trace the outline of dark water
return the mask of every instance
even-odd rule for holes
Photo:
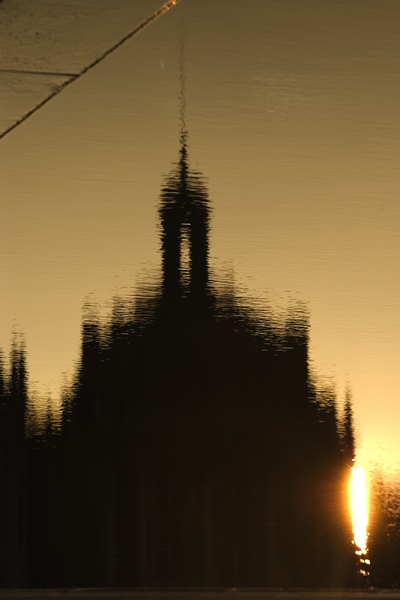
[[[107,590],[101,589],[42,589],[40,590],[30,590],[0,591],[0,597],[10,599],[35,598],[39,597],[48,598],[61,598],[70,597],[78,599],[89,598],[97,598],[107,600],[122,598],[134,600],[159,600],[163,599],[177,600],[185,598],[196,600],[216,600],[221,597],[231,599],[237,598],[241,599],[278,600],[320,600],[328,598],[340,600],[365,600],[372,597],[378,600],[388,599],[397,600],[400,592],[389,590],[372,590],[368,591],[352,590],[342,590],[338,591],[328,590],[311,590],[289,591],[265,589],[213,589],[201,590],[195,589],[173,590],[129,590],[113,589]]]
[[[62,302],[48,312],[38,303],[48,319],[65,317],[71,287],[84,284],[87,295],[98,278],[112,299],[105,311],[95,293],[84,301],[80,349],[75,363],[61,389],[57,412],[50,397],[35,395],[30,367],[30,336],[13,331],[9,368],[1,368],[1,499],[0,580],[3,587],[239,587],[295,587],[332,588],[400,585],[398,496],[391,496],[383,478],[375,480],[376,497],[370,529],[371,574],[361,577],[348,509],[347,482],[359,447],[356,437],[351,375],[344,400],[319,374],[312,360],[312,313],[321,310],[293,292],[285,310],[280,311],[262,295],[243,287],[231,268],[220,269],[212,252],[223,250],[225,236],[229,235],[237,272],[242,261],[248,267],[270,253],[258,282],[275,272],[275,281],[321,282],[332,247],[308,245],[310,231],[331,216],[326,231],[336,236],[345,213],[356,223],[354,209],[330,208],[331,195],[327,193],[318,217],[315,181],[331,182],[330,177],[310,170],[309,157],[321,148],[312,135],[314,109],[320,107],[318,94],[331,89],[331,118],[349,120],[352,109],[335,112],[335,96],[319,62],[312,91],[289,78],[283,50],[271,28],[266,47],[262,29],[237,2],[228,10],[194,2],[191,10],[162,25],[141,47],[157,58],[158,75],[146,74],[147,92],[116,83],[116,70],[103,69],[101,82],[108,82],[96,104],[88,91],[97,85],[94,75],[78,99],[59,100],[63,111],[70,102],[76,120],[69,160],[58,162],[67,173],[56,203],[48,194],[38,206],[43,217],[31,223],[38,232],[49,217],[45,237],[37,236],[32,255],[60,246],[62,255],[46,253],[47,269],[33,283],[51,296],[60,279],[65,287]],[[326,46],[305,40],[292,13],[286,32],[286,14],[273,2],[269,4],[273,21],[284,28],[287,47],[295,40],[311,77],[316,49]],[[341,3],[326,2],[322,12],[312,3],[307,4],[309,22],[322,32],[333,14],[354,52],[347,24],[357,18],[357,2],[347,14]],[[133,281],[133,250],[146,254],[159,245],[160,267],[150,265],[136,286],[111,288],[109,274],[129,270],[124,279]],[[202,57],[193,50],[212,14],[224,33]],[[154,40],[169,26],[175,41],[162,52],[175,57],[176,69],[161,85],[159,78],[168,63]],[[104,106],[124,97],[127,104],[138,103],[129,115],[136,127],[124,138],[123,108],[104,113]],[[29,244],[21,234],[28,212],[21,211],[20,245],[25,262],[24,278],[13,280],[14,289],[40,272],[29,268]],[[246,44],[235,43],[237,65],[222,76],[217,63],[230,55],[231,33],[245,34]],[[102,140],[85,164],[75,164],[79,137]],[[248,108],[260,100],[260,86],[268,95],[267,112],[275,117],[266,121],[250,119]],[[217,111],[205,92],[215,93],[214,82],[221,77],[222,87],[245,83],[246,91],[216,98]],[[289,201],[277,183],[280,179],[300,182],[301,193]],[[81,129],[84,120],[77,111],[83,98],[98,125]],[[118,65],[124,76],[130,70],[134,47]],[[275,203],[259,196],[260,189],[281,190]],[[373,27],[373,17],[382,14],[369,2],[364,22]],[[294,274],[301,245],[305,267],[297,281]],[[264,142],[267,122],[276,143],[273,153]],[[251,6],[268,29],[265,11],[259,2]],[[212,185],[201,172],[198,157],[215,177]],[[259,174],[263,169],[271,175],[278,164],[272,188]],[[339,89],[355,65],[348,71],[335,70]],[[295,207],[307,192],[312,199],[308,209]],[[212,78],[203,90],[191,78],[204,80],[204,72]],[[277,138],[289,128],[288,143],[279,148]],[[354,137],[339,141],[350,154]],[[117,147],[111,131],[121,118]],[[302,151],[296,164],[296,135],[300,135]],[[44,120],[28,132],[34,142]],[[303,72],[290,49],[293,72]],[[286,156],[291,156],[295,166],[283,172]],[[327,156],[337,157],[334,135]],[[351,290],[351,270],[341,279]],[[174,101],[158,100],[160,88]],[[244,73],[252,73],[251,94]],[[55,135],[48,148],[62,146]],[[384,417],[396,422],[395,410]],[[88,184],[94,178],[98,197]],[[371,151],[370,140],[365,141],[365,154]],[[236,120],[242,106],[247,116]],[[383,31],[391,32],[385,16]],[[68,203],[60,203],[66,188]],[[333,36],[328,44],[339,50]],[[56,338],[62,352],[64,337]],[[16,198],[23,208],[24,193]],[[348,245],[341,260],[348,261]],[[218,209],[226,215],[221,225]],[[321,270],[314,268],[323,255]],[[199,111],[191,122],[190,110]],[[151,235],[147,215],[152,214]],[[190,28],[191,18],[200,29]],[[47,168],[49,182],[55,174]]]
[[[159,600],[163,599],[177,600],[185,598],[196,600],[216,600],[221,597],[231,599],[237,598],[241,599],[278,600],[320,600],[328,598],[340,600],[364,600],[373,597],[377,600],[389,599],[398,600],[399,592],[388,590],[372,590],[368,591],[352,590],[342,590],[338,591],[328,590],[311,590],[289,591],[265,589],[213,589],[201,590],[195,589],[173,590],[131,590],[111,589],[107,590],[101,589],[41,589],[39,590],[30,590],[0,591],[0,597],[9,599],[13,598],[18,600],[24,598],[61,598],[70,597],[78,599],[89,598],[97,598],[107,600],[122,598],[133,600]]]

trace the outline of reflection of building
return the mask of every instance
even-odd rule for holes
[[[160,209],[162,265],[161,285],[151,297],[144,292],[130,305],[121,301],[106,325],[89,312],[83,324],[82,353],[76,383],[66,399],[62,432],[56,440],[48,430],[45,444],[28,446],[25,509],[27,585],[43,587],[105,586],[244,587],[344,586],[352,581],[351,525],[346,521],[341,486],[348,471],[338,432],[334,401],[319,405],[308,372],[308,326],[305,314],[291,314],[283,331],[256,315],[235,297],[234,291],[221,297],[211,279],[208,264],[210,217],[208,194],[202,177],[189,169],[186,131],[182,127],[180,160],[162,187]]]
[[[207,191],[199,175],[190,171],[188,164],[186,133],[182,133],[181,140],[180,160],[175,170],[167,180],[162,192],[160,212],[162,231],[161,237],[163,278],[163,298],[165,303],[176,302],[186,291],[196,303],[203,301],[208,292],[208,253],[209,211]],[[184,243],[188,245],[189,262],[188,266],[189,274],[189,289],[184,291],[183,278],[182,252]]]
[[[161,287],[148,304],[156,306],[150,319],[150,312],[120,307],[126,318],[115,313],[103,344],[98,324],[86,322],[79,383],[65,430],[66,456],[76,456],[73,470],[66,457],[66,469],[70,471],[70,506],[75,506],[74,535],[65,520],[64,528],[75,567],[75,578],[64,582],[69,585],[188,586],[323,586],[346,585],[352,578],[351,532],[344,514],[340,487],[347,470],[338,433],[334,402],[319,407],[308,374],[308,327],[305,315],[290,315],[285,331],[277,333],[272,324],[253,316],[232,294],[220,299],[208,270],[209,201],[203,178],[189,169],[186,132],[181,135],[180,160],[162,187],[160,208],[162,265]],[[79,481],[90,481],[84,501],[74,501]],[[97,533],[95,549],[89,531]],[[90,554],[91,568],[83,560]]]

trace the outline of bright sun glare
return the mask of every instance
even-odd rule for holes
[[[354,467],[351,472],[350,487],[350,505],[353,527],[354,543],[358,549],[356,553],[364,556],[367,552],[368,524],[368,495],[366,471],[359,467]]]

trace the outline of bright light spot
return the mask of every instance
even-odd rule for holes
[[[364,556],[367,552],[368,524],[368,495],[366,471],[358,466],[351,469],[350,490],[350,505],[353,527],[354,543],[358,549],[357,554]]]

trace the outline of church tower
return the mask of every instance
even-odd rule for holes
[[[162,275],[162,290],[164,303],[171,306],[176,306],[185,297],[195,304],[203,304],[208,295],[209,277],[208,257],[209,248],[210,212],[208,193],[202,175],[189,168],[188,151],[188,134],[185,121],[186,113],[185,74],[183,48],[182,44],[180,67],[180,118],[181,124],[179,161],[166,180],[161,192],[161,199],[159,212],[161,225]]]

